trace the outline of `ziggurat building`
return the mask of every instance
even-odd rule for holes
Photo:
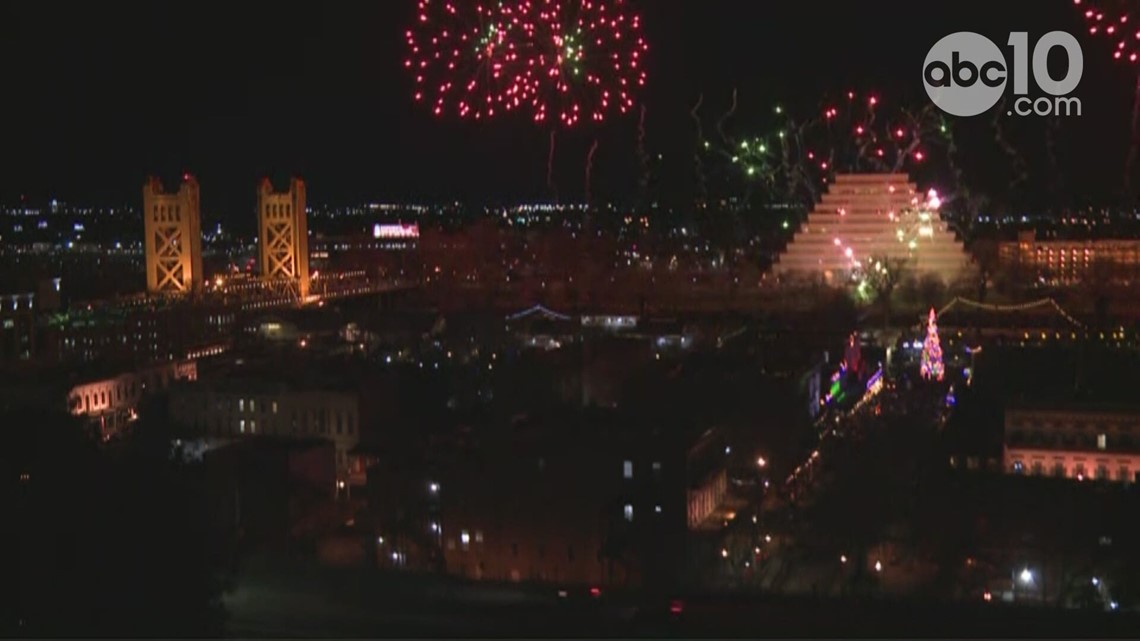
[[[908,259],[911,274],[919,278],[934,273],[948,284],[966,275],[971,263],[963,245],[936,211],[929,213],[929,219],[920,222],[916,216],[903,216],[909,210],[913,212],[915,199],[926,200],[906,174],[876,174],[840,174],[802,225],[775,264],[774,273],[780,276],[822,277],[829,282],[842,283],[852,270],[852,261],[883,257]]]

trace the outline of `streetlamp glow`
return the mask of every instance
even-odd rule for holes
[[[767,460],[763,457],[759,457],[757,460],[757,465],[761,468],[765,468],[768,464]]]
[[[882,570],[882,566],[881,561],[876,561],[876,562],[874,567],[876,572],[881,572]]]
[[[1026,566],[1021,572],[1019,576],[1020,581],[1025,584],[1033,583],[1033,574],[1030,569]]]

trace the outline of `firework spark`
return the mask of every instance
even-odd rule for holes
[[[437,116],[451,115],[478,120],[514,111],[525,111],[539,124],[555,118],[562,126],[574,126],[584,118],[600,123],[613,113],[626,114],[635,106],[637,93],[646,84],[645,57],[649,47],[643,35],[640,16],[628,11],[624,0],[419,0],[415,26],[405,33],[409,53],[403,64],[415,77],[415,99],[428,105]]]

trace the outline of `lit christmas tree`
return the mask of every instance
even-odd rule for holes
[[[929,315],[927,333],[921,357],[921,376],[925,379],[943,380],[944,374],[944,366],[942,358],[942,352],[937,328],[935,311],[932,307]]]

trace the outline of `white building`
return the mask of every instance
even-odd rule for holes
[[[87,419],[98,426],[101,437],[107,438],[120,431],[136,418],[138,406],[144,396],[165,390],[177,381],[193,381],[197,379],[197,362],[191,361],[172,362],[104,379],[92,381],[77,385],[69,391],[67,400],[70,413]]]
[[[1094,480],[1134,483],[1140,474],[1140,410],[1130,409],[1065,407],[1023,407],[1007,409],[1005,416],[1003,467],[1008,474],[1050,476],[1081,481]]]
[[[914,209],[928,200],[906,174],[840,174],[802,225],[774,266],[775,273],[784,276],[823,276],[828,282],[843,283],[850,272],[854,261],[867,261],[875,257],[904,258],[910,262],[912,273],[918,277],[933,273],[949,283],[963,276],[969,265],[969,258],[963,246],[936,210],[916,213]]]

